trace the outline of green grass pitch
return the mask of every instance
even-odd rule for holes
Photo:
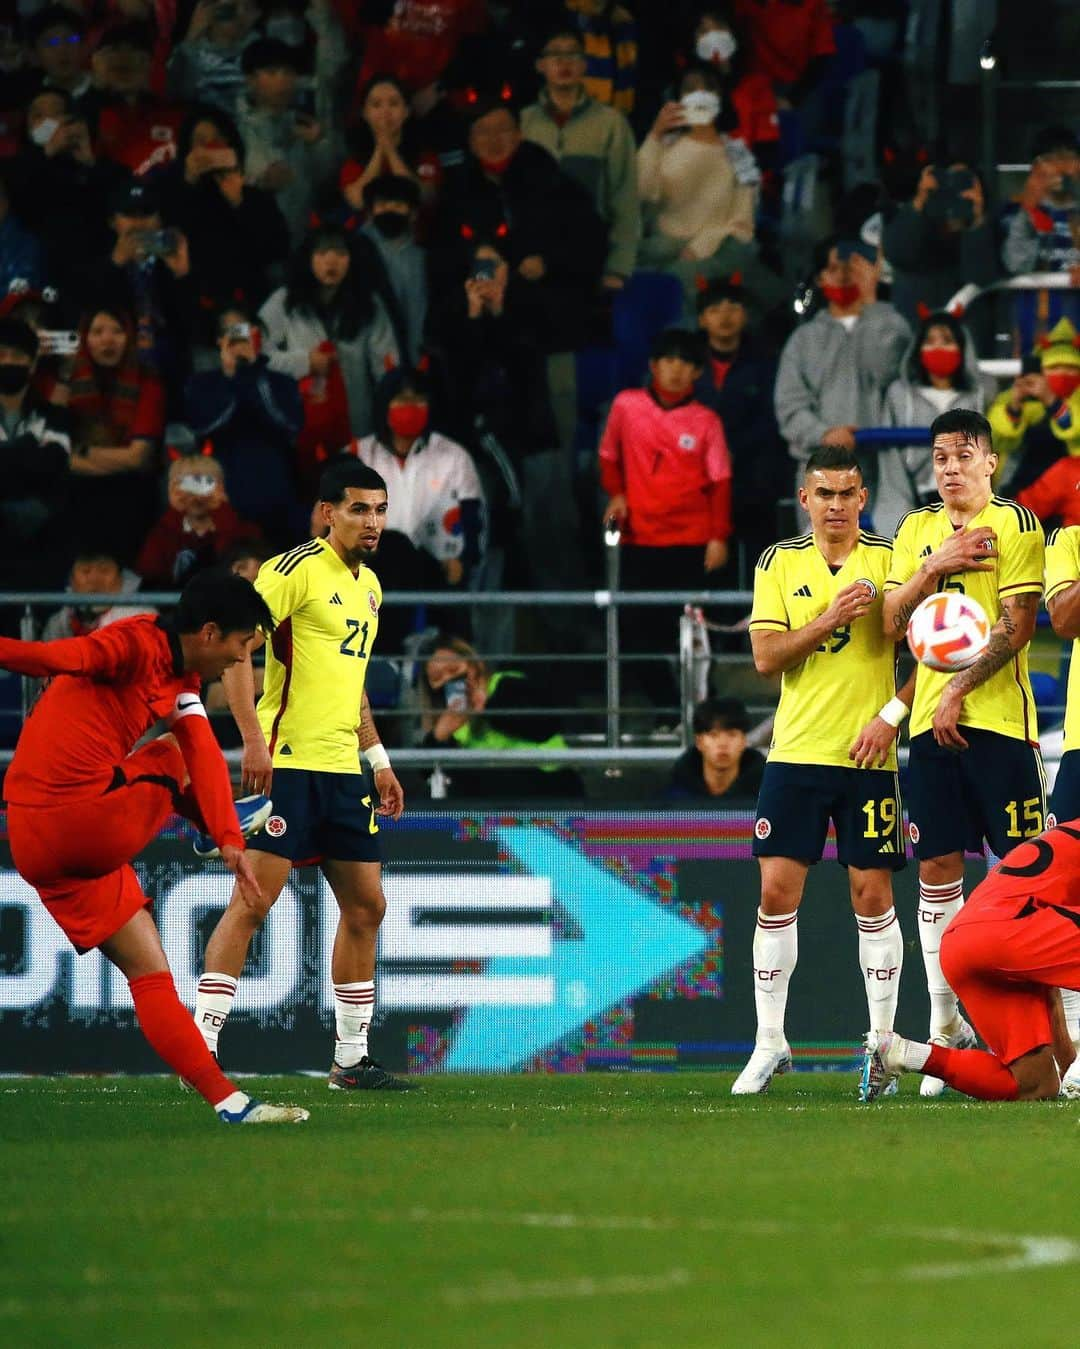
[[[955,1096],[922,1104],[912,1077],[897,1098],[861,1108],[849,1073],[796,1074],[777,1081],[768,1097],[732,1100],[730,1073],[424,1079],[422,1093],[357,1096],[328,1092],[321,1079],[279,1078],[254,1082],[257,1095],[310,1105],[310,1124],[281,1129],[226,1129],[197,1101],[163,1079],[0,1079],[0,1343],[9,1346],[364,1346],[369,1349],[457,1346],[800,1346],[1063,1346],[1076,1344],[1080,1230],[1076,1181],[1080,1121],[1075,1104],[978,1105]]]

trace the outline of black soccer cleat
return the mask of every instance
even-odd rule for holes
[[[418,1084],[393,1076],[379,1064],[366,1055],[355,1066],[341,1067],[335,1061],[329,1073],[328,1086],[330,1090],[363,1090],[408,1091],[417,1089]]]

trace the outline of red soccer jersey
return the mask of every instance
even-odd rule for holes
[[[645,388],[619,392],[613,403],[599,449],[601,482],[608,495],[626,494],[629,513],[626,541],[643,546],[703,545],[712,539],[726,539],[730,534],[730,461],[722,425],[715,413],[694,398],[666,408]]]
[[[117,622],[86,636],[50,642],[25,642],[0,637],[0,666],[29,676],[54,676],[26,722],[4,784],[4,799],[19,806],[52,806],[100,797],[115,781],[117,769],[142,735],[158,720],[168,718],[180,744],[202,818],[215,841],[243,847],[225,763],[202,710],[199,676],[185,672],[178,639],[153,616],[141,615]]]
[[[1080,820],[1074,820],[1051,829],[1041,836],[1021,843],[1007,854],[979,885],[950,924],[950,928],[975,922],[1014,918],[1019,910],[1029,901],[1075,910],[1080,922]]]

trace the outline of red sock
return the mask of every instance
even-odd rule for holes
[[[934,1045],[923,1071],[928,1075],[940,1078],[950,1086],[970,1096],[985,1100],[1013,1100],[1017,1098],[1019,1089],[1017,1081],[1002,1062],[989,1052],[975,1049],[950,1049]]]
[[[147,975],[129,981],[137,1017],[145,1038],[166,1063],[212,1105],[216,1105],[238,1089],[222,1072],[212,1057],[189,1012],[179,1001],[171,973],[166,971]]]

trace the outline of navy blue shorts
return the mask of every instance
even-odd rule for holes
[[[251,842],[252,849],[286,858],[296,865],[309,864],[323,860],[377,862],[381,860],[378,820],[375,811],[379,798],[367,773],[359,774],[337,773],[274,767],[271,792],[273,811],[262,831]]]
[[[929,730],[911,739],[907,783],[909,833],[917,859],[928,859],[963,851],[981,853],[985,841],[999,859],[1023,840],[1043,832],[1046,822],[1045,784],[1038,749],[1027,742],[990,731],[960,726],[960,732],[970,747],[964,752],[940,747]]]
[[[1050,800],[1047,821],[1048,828],[1059,822],[1066,822],[1080,817],[1080,750],[1069,750],[1062,755]]]
[[[758,797],[753,846],[754,857],[775,856],[810,862],[821,860],[831,819],[835,826],[838,862],[857,869],[902,869],[906,862],[898,779],[894,771],[767,762]]]

